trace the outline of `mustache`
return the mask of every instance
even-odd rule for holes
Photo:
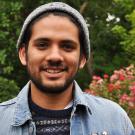
[[[64,70],[68,70],[68,66],[65,64],[61,62],[56,61],[52,61],[45,64],[43,64],[40,66],[40,70],[53,69],[59,69]]]

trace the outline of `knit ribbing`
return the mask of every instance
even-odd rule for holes
[[[36,134],[39,135],[69,135],[70,133],[70,119],[72,108],[73,107],[67,108],[69,109],[59,110],[52,110],[44,109],[38,106],[34,103],[33,104],[32,100],[29,100],[29,103],[30,109],[32,113],[32,117],[34,122],[35,122],[36,128]]]

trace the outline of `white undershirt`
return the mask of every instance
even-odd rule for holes
[[[73,100],[70,102],[69,103],[64,109],[67,109],[71,107],[72,105],[73,107]]]

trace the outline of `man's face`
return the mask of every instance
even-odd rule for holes
[[[83,67],[86,61],[84,55],[80,56],[79,30],[78,30],[77,26],[66,17],[50,15],[48,16],[43,18],[38,21],[33,25],[32,29],[32,33],[31,37],[29,41],[28,48],[26,51],[24,47],[19,50],[19,56],[22,63],[22,64],[27,66],[27,69],[33,84],[40,90],[46,93],[58,93],[62,92],[68,88],[71,85],[78,70],[78,69]]]

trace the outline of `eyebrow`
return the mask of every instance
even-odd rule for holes
[[[74,45],[78,45],[77,44],[75,41],[67,39],[63,40],[62,39],[61,43],[70,43]]]
[[[52,41],[48,38],[38,38],[34,40],[34,42],[43,41]]]
[[[78,44],[74,41],[69,39],[64,39],[59,42],[61,43],[70,43],[76,45]],[[48,38],[42,37],[44,38],[40,37],[42,38],[38,38],[34,40],[34,42],[45,41],[49,41],[47,42],[52,41]]]

